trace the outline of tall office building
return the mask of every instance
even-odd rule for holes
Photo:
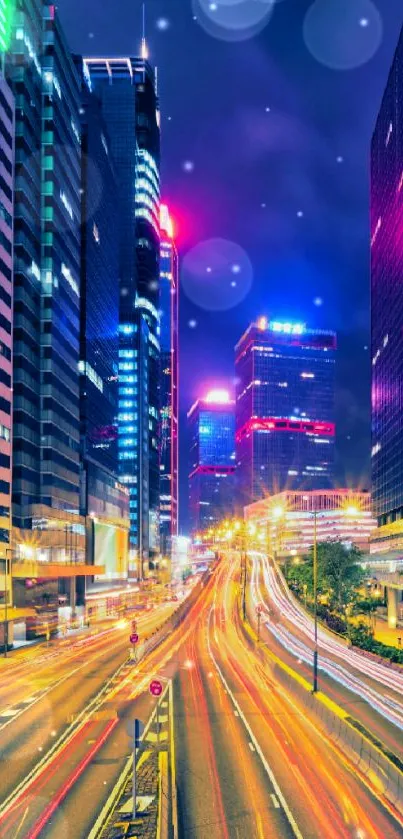
[[[197,400],[188,413],[188,430],[190,438],[189,504],[191,529],[193,533],[211,527],[223,518],[232,514],[234,499],[235,449],[235,404],[226,391],[212,390],[202,399]]]
[[[12,308],[13,286],[13,177],[14,155],[14,100],[10,89],[0,74],[0,568],[0,605],[12,603],[10,579],[11,511],[11,502],[12,420],[13,399],[12,394]],[[4,639],[0,639],[1,646]]]
[[[336,334],[330,331],[309,329],[303,324],[269,321],[263,317],[249,327],[236,346],[236,439],[237,495],[239,503],[243,506],[264,496],[288,489],[318,489],[331,487],[333,482],[335,427],[334,389]]]
[[[390,533],[385,534],[391,543],[394,522],[403,518],[403,333],[402,328],[403,294],[401,283],[403,267],[402,207],[403,197],[403,35],[402,31],[384,94],[372,140],[371,161],[371,331],[372,371],[372,495],[374,512],[381,526],[388,525]],[[399,540],[403,544],[402,533]]]
[[[109,586],[113,580],[126,579],[128,574],[128,549],[129,505],[128,490],[118,482],[117,434],[118,390],[119,280],[119,217],[118,194],[109,143],[99,100],[89,90],[81,59],[76,58],[76,66],[80,74],[82,83],[80,116],[81,124],[81,215],[80,342],[80,426],[81,448],[81,514],[86,517],[87,545],[87,562],[105,566],[105,575],[95,575],[96,585],[101,581]],[[88,583],[86,589],[88,594],[92,585]]]
[[[45,585],[47,598],[56,606],[63,588],[73,607],[76,603],[76,575],[79,580],[79,602],[83,602],[83,576],[95,573],[85,565],[85,521],[80,515],[80,426],[79,403],[80,317],[80,239],[81,205],[80,83],[53,4],[47,0],[22,0],[15,5],[9,49],[5,57],[5,73],[15,98],[14,295],[13,324],[13,527],[13,572],[17,605],[23,605],[27,598],[41,600]],[[26,576],[36,580],[29,589],[25,585]]]
[[[140,574],[144,562],[159,551],[159,381],[160,377],[159,310],[159,272],[160,250],[159,217],[159,112],[154,73],[145,58],[85,58],[84,63],[93,89],[100,99],[109,137],[119,193],[120,219],[120,319],[118,443],[119,468],[121,479],[130,490],[130,541],[132,552],[140,555]]]
[[[160,268],[161,365],[160,426],[160,528],[161,554],[166,555],[171,553],[172,545],[172,538],[178,535],[178,298],[179,292],[178,257],[174,239],[173,225],[167,205],[161,205],[160,219],[161,237]]]

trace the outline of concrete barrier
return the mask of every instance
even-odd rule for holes
[[[304,687],[299,680],[284,670],[280,663],[276,662],[274,666],[274,673],[280,683],[301,701],[302,705],[310,711],[319,725],[326,733],[350,759],[361,773],[365,775],[377,790],[403,815],[403,772],[363,733],[358,730],[351,723],[344,711],[320,693],[313,695],[308,687]]]

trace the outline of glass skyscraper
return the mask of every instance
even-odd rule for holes
[[[304,324],[269,321],[263,317],[249,327],[236,346],[236,473],[238,502],[243,506],[262,497],[287,489],[324,489],[333,486],[335,429],[334,387],[336,336],[332,331],[308,329]]]
[[[160,276],[161,359],[160,434],[160,529],[161,551],[164,555],[171,553],[172,540],[178,533],[178,313],[179,280],[178,273],[178,257],[174,239],[173,225],[167,205],[161,205],[160,221],[161,231]]]
[[[10,51],[6,57],[6,71],[16,99],[15,249],[14,344],[13,518],[18,528],[48,527],[48,511],[52,510],[51,518],[63,520],[63,514],[79,516],[79,398],[78,375],[79,349],[80,237],[80,176],[79,81],[52,3],[27,0],[16,6]]]
[[[0,569],[0,604],[11,604],[10,565],[11,527],[12,435],[12,412],[13,402],[12,379],[12,309],[13,287],[13,206],[14,184],[13,180],[14,150],[14,100],[10,89],[0,72]],[[8,642],[8,625],[5,638]]]
[[[402,31],[387,83],[372,139],[371,160],[371,334],[372,376],[372,493],[374,512],[380,525],[388,525],[403,518],[403,334],[402,327],[403,305],[402,279],[403,265],[403,116],[402,112],[403,92],[403,35]]]
[[[160,249],[159,218],[159,114],[154,73],[145,58],[85,58],[84,63],[94,92],[99,96],[108,133],[119,192],[120,222],[120,287],[118,452],[120,477],[130,490],[130,542],[133,555],[140,554],[140,565],[159,551],[159,382],[160,376],[159,271]]]
[[[208,528],[233,512],[234,496],[235,450],[235,403],[231,401],[226,391],[212,391],[203,399],[197,400],[188,413],[188,429],[190,446],[189,471],[189,504],[191,532]]]

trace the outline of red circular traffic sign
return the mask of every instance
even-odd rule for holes
[[[133,644],[137,644],[139,639],[139,637],[137,633],[134,633],[130,635],[130,642]]]
[[[259,604],[256,608],[257,615],[258,613],[259,615],[262,611],[262,605]]]
[[[153,680],[150,684],[149,688],[150,692],[153,696],[160,696],[162,692],[162,683],[157,680]]]

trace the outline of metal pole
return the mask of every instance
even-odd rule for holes
[[[258,612],[258,640],[260,640],[260,624],[261,614],[262,613]]]
[[[244,552],[244,564],[243,585],[243,620],[246,621],[246,583],[247,571],[246,556],[246,552]]]
[[[314,511],[314,534],[313,557],[313,577],[314,599],[314,642],[313,665],[313,692],[316,693],[318,689],[318,632],[317,609],[317,511]]]
[[[133,820],[135,820],[137,815],[136,799],[137,789],[136,766],[136,725],[134,722],[133,735],[133,773],[132,778],[133,800]]]
[[[156,715],[157,735],[157,742],[159,745],[160,739],[160,735],[159,716],[159,700],[157,701],[156,710]]]
[[[5,564],[5,600],[4,604],[5,608],[4,634],[4,657],[7,657],[8,653],[8,562],[7,551],[6,549]]]

